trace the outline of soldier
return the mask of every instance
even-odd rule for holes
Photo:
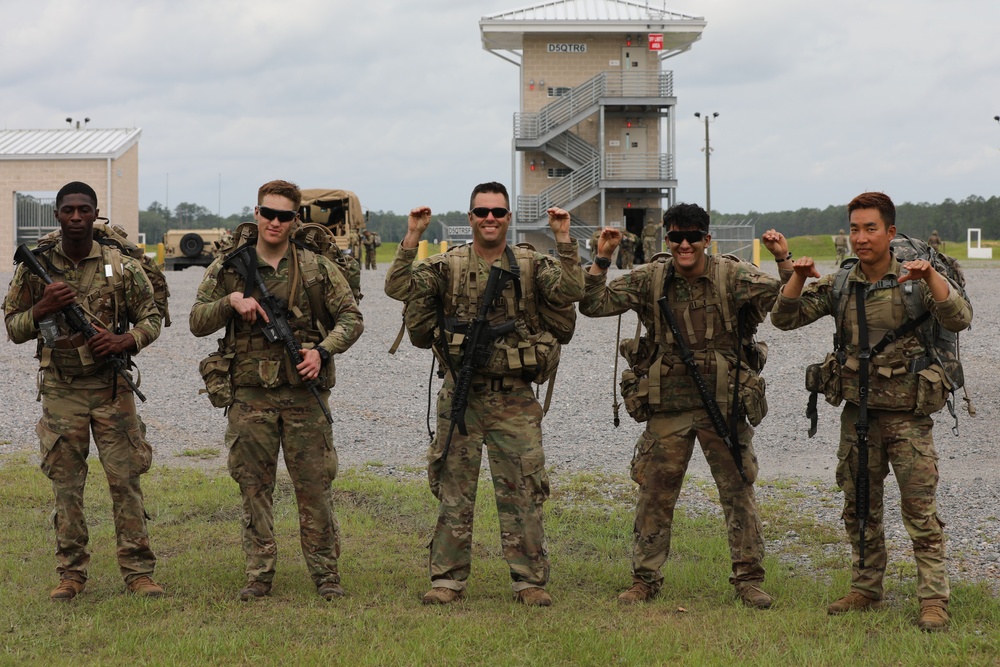
[[[110,358],[139,352],[160,336],[161,316],[154,301],[152,285],[138,262],[112,247],[94,242],[93,227],[99,213],[97,195],[90,185],[72,181],[58,190],[54,214],[61,228],[61,242],[38,253],[39,259],[57,281],[47,285],[20,265],[15,273],[3,306],[8,337],[17,344],[37,339],[41,370],[39,391],[44,412],[36,428],[40,439],[41,469],[51,481],[55,499],[54,522],[59,585],[49,594],[53,601],[69,601],[83,591],[88,577],[88,531],[83,502],[91,430],[107,480],[112,500],[119,567],[129,592],[149,597],[163,596],[164,590],[152,580],[156,559],[150,547],[140,477],[151,465],[152,449],[145,439],[145,427],[137,416],[133,393],[116,372]],[[75,303],[81,304],[98,333],[89,339],[70,329],[60,311]]]
[[[938,252],[944,252],[945,244],[938,234],[938,232],[935,228],[932,232],[930,236],[927,240],[927,244],[931,247]]]
[[[886,194],[868,192],[855,197],[848,206],[852,247],[860,262],[849,271],[842,298],[849,300],[843,308],[834,294],[836,272],[802,289],[808,277],[821,278],[812,259],[805,256],[794,263],[794,274],[782,291],[772,311],[772,323],[783,331],[804,326],[826,315],[834,317],[839,350],[824,363],[824,382],[839,387],[839,393],[826,399],[836,405],[847,400],[841,418],[841,433],[836,480],[844,492],[844,525],[853,550],[851,592],[828,606],[829,615],[875,608],[881,599],[887,558],[882,520],[884,481],[891,465],[899,485],[902,520],[912,540],[917,567],[917,593],[922,603],[918,627],[929,631],[946,629],[949,619],[947,609],[950,593],[945,560],[943,525],[936,512],[937,458],[932,438],[933,412],[943,407],[947,392],[936,355],[932,359],[917,330],[901,328],[910,320],[902,303],[905,282],[917,289],[924,307],[945,329],[956,332],[969,327],[973,311],[960,292],[925,259],[900,263],[889,249],[896,233],[894,204]],[[856,500],[856,480],[859,453],[860,409],[863,400],[867,411],[868,473],[870,481],[863,569],[859,553],[860,525]],[[870,359],[867,391],[860,390],[859,358],[868,359],[869,347],[859,342],[863,337],[874,347],[890,336],[897,339]],[[863,307],[858,307],[856,294],[864,291]]]
[[[641,235],[644,259],[644,263],[649,263],[654,255],[662,249],[662,242],[660,236],[660,227],[651,217],[644,227]]]
[[[348,253],[358,261],[360,267],[363,261],[362,254],[362,246],[361,235],[357,229],[351,228],[349,236],[348,249]]]
[[[597,256],[598,246],[598,242],[601,235],[601,229],[597,228],[593,234],[590,239],[589,251],[592,262]]]
[[[848,253],[848,239],[843,229],[840,229],[837,237],[835,237],[836,262],[838,266],[845,260]]]
[[[364,247],[365,255],[365,268],[373,270],[377,268],[376,259],[376,250],[381,245],[381,241],[379,235],[366,229],[363,233],[362,238],[362,243]]]
[[[634,309],[650,334],[644,367],[650,376],[647,424],[637,443],[631,469],[632,478],[640,485],[633,533],[632,586],[618,597],[619,603],[630,604],[650,600],[659,593],[664,578],[660,571],[669,553],[673,512],[697,437],[718,487],[728,533],[733,573],[730,579],[740,599],[749,607],[770,608],[773,598],[761,589],[764,578],[764,543],[752,486],[757,474],[757,461],[752,444],[753,424],[759,424],[766,409],[761,382],[744,357],[740,372],[743,407],[733,419],[731,401],[741,329],[746,336],[763,320],[777,296],[779,281],[748,263],[704,254],[711,241],[708,213],[695,204],[675,204],[662,215],[672,258],[662,258],[604,284],[612,253],[621,240],[621,230],[606,228],[602,233],[597,261],[589,268],[579,312],[590,317],[614,316]],[[707,386],[716,391],[720,371],[727,374],[713,402],[736,428],[744,480],[724,439],[714,430],[708,408],[681,357],[681,351],[656,301],[666,295]],[[791,263],[785,238],[772,229],[762,238],[787,278]],[[739,311],[747,312],[746,328],[736,323]]]
[[[229,472],[240,488],[243,511],[243,546],[246,556],[247,583],[238,594],[244,602],[270,594],[277,554],[273,525],[272,502],[279,448],[284,450],[284,458],[295,492],[299,513],[301,545],[308,570],[320,596],[328,601],[344,595],[338,570],[339,528],[333,509],[331,486],[337,472],[337,457],[331,427],[323,411],[335,380],[333,355],[345,352],[363,332],[363,320],[345,279],[330,260],[289,243],[302,194],[295,184],[278,180],[261,185],[254,215],[259,229],[256,239],[257,267],[269,292],[293,304],[287,319],[300,344],[301,363],[294,367],[281,342],[268,342],[258,324],[266,318],[256,291],[244,297],[245,281],[234,269],[224,266],[225,257],[217,258],[206,271],[189,318],[192,334],[203,337],[225,327],[221,346],[233,354],[231,372],[233,389],[226,434]],[[304,382],[319,382],[322,408]]]
[[[634,262],[635,252],[638,242],[638,237],[634,234],[626,230],[622,230],[620,244],[620,261],[622,269],[632,269]]]
[[[468,435],[456,432],[446,453],[451,423],[447,417],[453,400],[456,373],[461,364],[447,362],[470,352],[456,344],[435,350],[448,369],[438,400],[437,434],[428,451],[428,475],[433,495],[440,501],[438,519],[430,550],[431,589],[423,597],[423,604],[449,604],[463,596],[471,565],[473,516],[482,452],[485,441],[499,512],[503,550],[518,601],[527,605],[550,606],[551,598],[544,589],[549,579],[549,563],[542,524],[542,505],[550,493],[540,430],[543,411],[530,386],[530,358],[545,353],[542,343],[555,341],[547,326],[525,312],[517,301],[532,299],[526,306],[540,315],[545,299],[557,306],[570,306],[583,295],[583,274],[579,266],[578,245],[569,235],[570,215],[560,208],[548,209],[549,224],[557,242],[558,260],[526,248],[508,246],[506,237],[511,218],[507,190],[501,183],[492,182],[477,185],[472,192],[469,216],[473,242],[414,264],[418,244],[431,219],[431,210],[424,205],[410,210],[408,229],[385,281],[386,294],[435,316],[433,300],[440,299],[446,320],[457,322],[440,335],[451,340],[478,312],[475,295],[483,295],[492,266],[521,271],[518,291],[510,283],[490,310],[490,322],[514,320],[514,331],[496,339],[490,365],[475,372],[465,417]],[[466,289],[450,290],[453,280]],[[533,275],[530,284],[524,270],[525,265]],[[511,351],[520,366],[514,368]]]

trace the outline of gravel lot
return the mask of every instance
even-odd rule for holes
[[[948,412],[939,413],[936,432],[941,474],[938,511],[948,525],[950,566],[956,578],[988,581],[995,589],[1000,581],[1000,508],[1000,467],[995,437],[999,429],[997,379],[1000,375],[1000,295],[995,287],[1000,263],[965,271],[975,311],[973,329],[961,336],[967,386],[979,414],[973,418],[960,411],[960,436],[953,436]],[[365,334],[348,353],[337,358],[338,382],[331,399],[336,443],[342,467],[357,467],[376,462],[387,475],[422,475],[427,437],[425,422],[431,354],[404,343],[394,357],[386,354],[400,326],[401,305],[385,296],[382,289],[386,266],[363,273]],[[839,527],[841,498],[834,484],[840,410],[820,401],[819,433],[812,439],[806,437],[804,370],[807,364],[821,360],[831,344],[832,322],[829,318],[804,329],[782,333],[765,321],[759,335],[772,346],[765,372],[770,412],[754,439],[760,463],[759,493],[762,504],[772,497],[787,497],[790,485],[802,512]],[[195,339],[187,328],[187,317],[203,272],[190,269],[168,274],[174,322],[149,349],[137,357],[148,402],[140,407],[156,454],[153,464],[226,470],[222,441],[226,419],[199,392],[198,361],[216,346],[214,337]],[[564,350],[551,408],[544,425],[547,462],[555,475],[579,471],[626,472],[640,427],[621,409],[621,427],[612,424],[613,357],[617,318],[591,319],[580,316],[575,339]],[[0,390],[6,408],[0,429],[0,463],[10,453],[38,451],[34,428],[41,407],[36,403],[34,345],[15,346],[4,336],[0,344],[0,360],[8,378]],[[898,515],[898,493],[892,479],[887,480],[886,531],[892,561],[912,562],[910,545]],[[693,483],[686,488],[680,504],[696,510],[718,513],[718,506]],[[689,472],[696,478],[711,479],[703,459],[696,452]],[[625,315],[621,325],[623,337],[631,336],[635,328],[634,314]],[[767,535],[772,551],[797,535]],[[218,455],[198,458],[181,454],[193,450],[214,450]],[[9,284],[11,272],[0,273],[2,284]],[[847,558],[847,541],[835,545]]]

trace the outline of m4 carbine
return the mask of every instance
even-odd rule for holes
[[[244,281],[244,297],[250,297],[255,288],[259,291],[261,296],[256,299],[266,315],[267,322],[260,322],[261,329],[266,339],[272,343],[281,342],[293,365],[293,371],[297,372],[296,368],[303,360],[300,351],[300,344],[294,335],[287,318],[287,305],[268,290],[258,269],[256,249],[253,243],[247,243],[226,257],[223,266],[234,268]],[[314,380],[302,381],[317,400],[327,421],[332,424],[332,416],[326,403],[321,395],[318,383]]]
[[[72,331],[82,334],[87,341],[96,336],[98,332],[78,303],[74,302],[59,311]],[[16,250],[14,257],[15,263],[24,264],[27,269],[39,278],[47,285],[54,281],[35,256],[28,248],[26,244],[20,244]],[[141,402],[145,402],[146,398],[136,385],[127,371],[127,361],[120,356],[112,355],[107,357],[108,362]]]

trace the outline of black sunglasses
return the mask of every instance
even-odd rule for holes
[[[478,218],[486,218],[491,213],[496,220],[504,217],[510,213],[509,209],[501,207],[490,208],[488,207],[475,207],[470,212]]]
[[[690,244],[694,244],[703,241],[707,234],[700,230],[689,230],[685,231],[675,230],[671,230],[667,232],[667,238],[671,243],[680,244],[686,241]]]
[[[270,221],[276,218],[282,223],[288,223],[295,219],[297,212],[290,210],[279,210],[264,206],[258,206],[258,211],[261,216],[267,220]]]

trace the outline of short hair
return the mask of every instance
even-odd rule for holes
[[[697,229],[707,234],[709,230],[710,219],[708,213],[697,204],[691,204],[679,203],[673,205],[666,210],[662,216],[663,222],[663,226],[668,229],[672,227],[679,229]]]
[[[262,202],[264,197],[268,195],[275,195],[284,197],[293,202],[293,209],[297,211],[301,205],[302,195],[300,188],[295,184],[291,182],[283,180],[273,180],[266,183],[259,188],[257,202],[259,206]]]
[[[896,211],[893,202],[886,194],[879,192],[865,192],[855,197],[848,205],[848,214],[850,215],[853,211],[861,209],[877,209],[887,229],[895,224]]]
[[[90,197],[93,203],[94,209],[98,208],[98,200],[95,190],[89,185],[80,181],[75,181],[66,184],[57,192],[55,204],[57,209],[60,207],[63,200],[66,195],[75,194],[82,194]]]
[[[505,199],[507,208],[510,209],[510,201],[508,192],[504,185],[498,182],[486,182],[475,186],[470,197],[470,211],[474,206],[475,198],[477,194],[484,193],[491,193],[502,194]]]

